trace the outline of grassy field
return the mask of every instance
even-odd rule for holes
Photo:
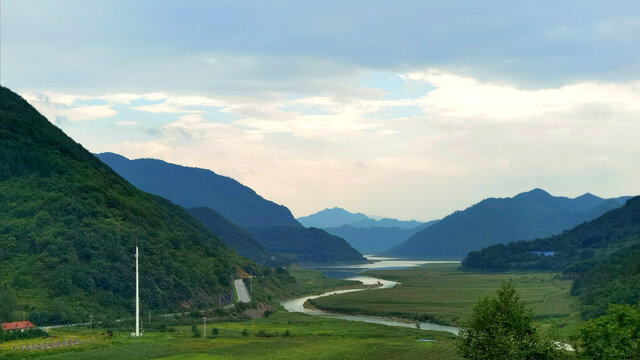
[[[207,324],[209,339],[193,338],[190,326],[176,327],[174,332],[148,333],[141,339],[133,339],[124,333],[116,333],[113,338],[108,338],[103,330],[90,333],[86,330],[70,329],[52,331],[53,339],[85,338],[96,337],[96,343],[48,350],[12,350],[13,346],[22,343],[39,343],[44,339],[23,340],[0,344],[0,359],[80,359],[84,360],[101,359],[195,359],[444,359],[457,359],[454,340],[450,334],[417,330],[318,317],[296,313],[276,312],[267,318],[257,319],[245,322]],[[215,327],[219,330],[214,339],[210,330]],[[424,338],[438,340],[435,342],[417,342]]]
[[[354,313],[383,316],[394,316],[418,320],[428,320],[444,324],[457,325],[461,319],[468,315],[472,307],[481,295],[494,292],[501,280],[512,280],[522,300],[533,307],[537,322],[556,323],[563,329],[563,323],[572,325],[580,319],[576,299],[569,295],[571,281],[558,279],[554,273],[515,273],[485,274],[461,272],[456,264],[431,264],[426,266],[412,269],[368,271],[365,275],[402,282],[392,289],[371,290],[314,299],[310,302],[318,308],[354,314]]]

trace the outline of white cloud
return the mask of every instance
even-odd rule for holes
[[[372,213],[425,220],[441,216],[488,196],[506,196],[535,187],[543,187],[555,194],[576,195],[589,191],[604,196],[637,193],[640,171],[635,165],[640,155],[640,81],[616,83],[583,82],[542,89],[526,89],[507,84],[487,82],[437,69],[399,75],[408,82],[427,82],[432,87],[417,98],[389,100],[383,97],[386,89],[292,98],[283,93],[267,97],[234,97],[211,94],[175,94],[167,92],[107,94],[93,97],[61,94],[28,94],[24,96],[46,114],[78,120],[114,116],[115,126],[140,125],[118,133],[118,140],[93,146],[93,150],[119,152],[130,157],[154,157],[190,166],[204,167],[237,179],[267,198],[287,205],[297,214],[310,213],[324,207],[339,205]],[[417,116],[393,116],[393,110],[379,117],[378,112],[404,106],[420,106],[425,113]],[[119,117],[111,107],[116,106],[140,111],[141,118]],[[153,139],[127,137],[146,128],[154,129]],[[103,100],[107,105],[80,105]],[[137,101],[155,102],[149,105],[135,105]]]

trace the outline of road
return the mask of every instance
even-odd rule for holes
[[[251,298],[245,284],[242,279],[238,279],[234,281],[234,283],[239,302],[247,303],[251,301]]]

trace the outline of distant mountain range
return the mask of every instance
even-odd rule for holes
[[[413,229],[423,224],[414,220],[404,221],[388,218],[375,219],[362,213],[353,213],[341,208],[335,207],[330,209],[326,209],[310,215],[298,218],[297,219],[300,223],[307,227],[328,228],[340,227],[346,225],[356,228],[383,227],[397,227],[403,229]]]
[[[321,228],[331,234],[344,238],[352,246],[362,253],[367,254],[374,254],[385,251],[407,240],[410,236],[435,222],[422,223],[414,220],[408,221],[386,218],[375,219],[362,213],[353,213],[341,208],[336,207],[329,209],[325,209],[316,213],[296,219],[304,225]]]
[[[259,263],[268,263],[272,255],[281,260],[299,262],[361,262],[365,261],[361,254],[341,238],[330,235],[322,230],[305,229],[292,215],[288,208],[263,198],[251,189],[231,178],[219,175],[209,170],[182,166],[155,159],[144,159],[130,160],[120,155],[112,153],[104,153],[96,155],[119,174],[141,190],[164,197],[186,208],[223,241],[241,254]],[[256,244],[262,245],[259,249]]]
[[[528,240],[553,235],[595,218],[622,205],[629,197],[605,199],[587,193],[574,199],[553,196],[541,189],[534,190],[516,195],[512,198],[489,198],[462,211],[458,211],[446,217],[439,222],[413,235],[405,242],[391,249],[387,254],[395,256],[431,258],[463,258],[469,251],[477,250],[489,245],[519,240]]]
[[[130,160],[123,156],[108,152],[95,155],[119,174],[141,190],[161,196],[184,207],[197,207],[204,206],[213,209],[230,221],[244,227],[287,226],[301,226],[286,207],[265,199],[259,195],[255,191],[231,178],[219,175],[210,170],[178,165],[155,159],[142,159]]]
[[[624,206],[612,210],[593,220],[579,225],[572,229],[547,238],[493,245],[467,255],[462,264],[466,270],[495,271],[532,270],[544,270],[563,271],[564,276],[575,279],[570,293],[580,297],[583,316],[587,318],[603,315],[609,304],[637,304],[640,298],[640,197],[634,197],[626,202]]]

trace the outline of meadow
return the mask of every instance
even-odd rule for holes
[[[554,272],[472,273],[460,271],[458,264],[431,264],[421,267],[397,270],[375,270],[362,273],[366,275],[400,282],[396,287],[388,289],[372,290],[331,296],[311,300],[309,304],[321,309],[351,314],[360,314],[399,317],[414,320],[429,321],[449,325],[459,325],[460,321],[468,315],[480,296],[493,293],[501,281],[510,280],[515,284],[517,292],[523,301],[532,308],[537,322],[556,325],[560,328],[573,327],[580,319],[579,310],[576,298],[570,296],[571,281],[559,277]]]
[[[450,334],[333,319],[280,311],[272,314],[268,317],[241,322],[231,322],[207,324],[207,338],[194,337],[191,326],[179,326],[168,328],[166,332],[146,333],[143,338],[133,339],[128,333],[120,332],[109,338],[104,329],[91,332],[87,329],[71,328],[51,330],[53,341],[72,338],[96,338],[95,343],[45,350],[11,350],[19,341],[0,344],[0,356],[4,359],[80,359],[84,360],[103,359],[181,359],[330,359],[457,359],[454,337]],[[20,342],[39,343],[44,339],[33,339]],[[432,339],[436,342],[420,342],[419,339]],[[201,323],[197,328],[200,333],[204,330]],[[213,328],[217,328],[217,334],[213,335]]]

